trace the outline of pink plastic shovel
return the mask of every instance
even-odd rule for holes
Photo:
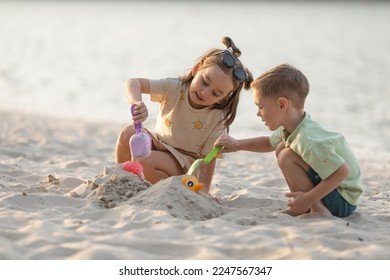
[[[149,156],[151,152],[151,136],[147,133],[142,131],[143,127],[141,123],[135,124],[134,122],[133,125],[136,131],[136,134],[135,134],[130,138],[129,143],[130,148],[132,157],[132,161],[136,160],[136,159]],[[138,105],[134,104],[131,107],[131,112],[134,117],[134,113],[135,107]]]

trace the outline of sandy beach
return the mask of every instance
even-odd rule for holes
[[[388,188],[390,155],[385,153],[371,153],[356,151],[364,174],[365,191],[362,203],[355,214],[347,218],[309,219],[291,217],[278,212],[287,205],[284,193],[288,190],[271,154],[234,153],[219,161],[211,193],[221,198],[224,204],[219,205],[207,197],[189,191],[179,184],[177,178],[165,180],[126,199],[117,199],[111,209],[100,202],[97,195],[76,198],[66,194],[82,185],[97,179],[105,169],[114,168],[113,155],[116,135],[122,124],[105,123],[88,123],[7,112],[1,112],[0,185],[0,211],[1,237],[0,259],[93,259],[300,259],[390,259],[390,242],[389,238],[390,218],[388,210],[390,206],[390,192]]]
[[[390,254],[390,149],[388,145],[390,118],[389,50],[390,40],[386,33],[390,26],[390,6],[388,2],[362,1],[309,1],[275,2],[267,1],[229,2],[221,6],[220,1],[17,1],[0,1],[0,260],[340,260],[390,260]],[[327,128],[345,134],[358,159],[363,173],[364,194],[355,214],[345,218],[307,219],[280,214],[280,209],[286,209],[288,188],[278,168],[273,154],[233,153],[218,161],[210,193],[223,201],[221,205],[206,196],[190,192],[181,185],[176,177],[145,187],[128,174],[124,174],[114,163],[114,148],[118,133],[129,120],[129,105],[124,93],[123,84],[128,77],[161,78],[183,74],[200,54],[212,47],[221,47],[220,37],[230,35],[243,52],[242,60],[253,72],[254,76],[277,64],[287,62],[301,69],[312,83],[306,107],[311,116]],[[251,94],[244,92],[240,102],[237,116],[230,133],[237,137],[254,137],[270,133],[257,117]],[[153,130],[158,104],[152,104],[146,127]]]

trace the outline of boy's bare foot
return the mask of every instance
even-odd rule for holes
[[[306,218],[320,218],[329,217],[333,217],[333,216],[326,208],[326,211],[312,211],[309,213],[304,214],[299,217]]]
[[[301,215],[302,215],[302,213],[298,213],[293,211],[293,210],[290,209],[292,208],[288,208],[286,209],[281,211],[280,213],[285,214],[287,214],[294,217]]]
[[[307,213],[299,213],[295,212],[290,208],[288,208],[280,212],[280,213],[287,214],[294,217],[298,216],[304,218],[316,218],[323,217],[321,218],[328,217],[333,217],[333,216],[329,210],[321,203],[317,204],[306,212]]]
[[[318,203],[313,204],[309,214],[313,216],[311,217],[333,217],[333,216],[329,210],[324,206],[322,202]]]

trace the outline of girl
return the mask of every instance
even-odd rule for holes
[[[208,51],[197,60],[191,70],[183,76],[176,78],[153,79],[137,78],[131,78],[126,81],[125,88],[128,99],[131,104],[136,104],[133,119],[134,123],[141,123],[148,118],[148,109],[142,101],[141,93],[150,94],[152,102],[160,102],[160,109],[156,125],[156,132],[147,131],[152,137],[152,151],[149,157],[137,159],[144,167],[145,179],[154,184],[160,180],[172,176],[183,175],[197,158],[202,158],[210,152],[217,138],[225,132],[234,121],[241,91],[243,87],[248,90],[253,79],[252,75],[243,65],[238,58],[242,54],[229,37],[225,37],[221,39],[226,49],[212,49]],[[135,133],[133,126],[129,125],[122,130],[118,138],[116,146],[116,162],[121,163],[131,159],[129,140]],[[208,194],[215,167],[215,159],[200,169],[199,180],[204,184],[203,191]]]

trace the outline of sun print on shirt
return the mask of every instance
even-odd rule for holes
[[[169,118],[165,118],[164,122],[166,126],[166,127],[170,128],[172,126],[172,122]]]
[[[193,130],[195,129],[201,131],[205,128],[205,122],[203,122],[198,118],[195,122],[191,122],[193,126]]]
[[[185,99],[185,93],[182,89],[179,99],[180,101],[184,101]]]
[[[203,150],[205,143],[206,142],[202,142],[202,143],[196,145],[198,148],[198,154],[200,155],[202,150]]]

